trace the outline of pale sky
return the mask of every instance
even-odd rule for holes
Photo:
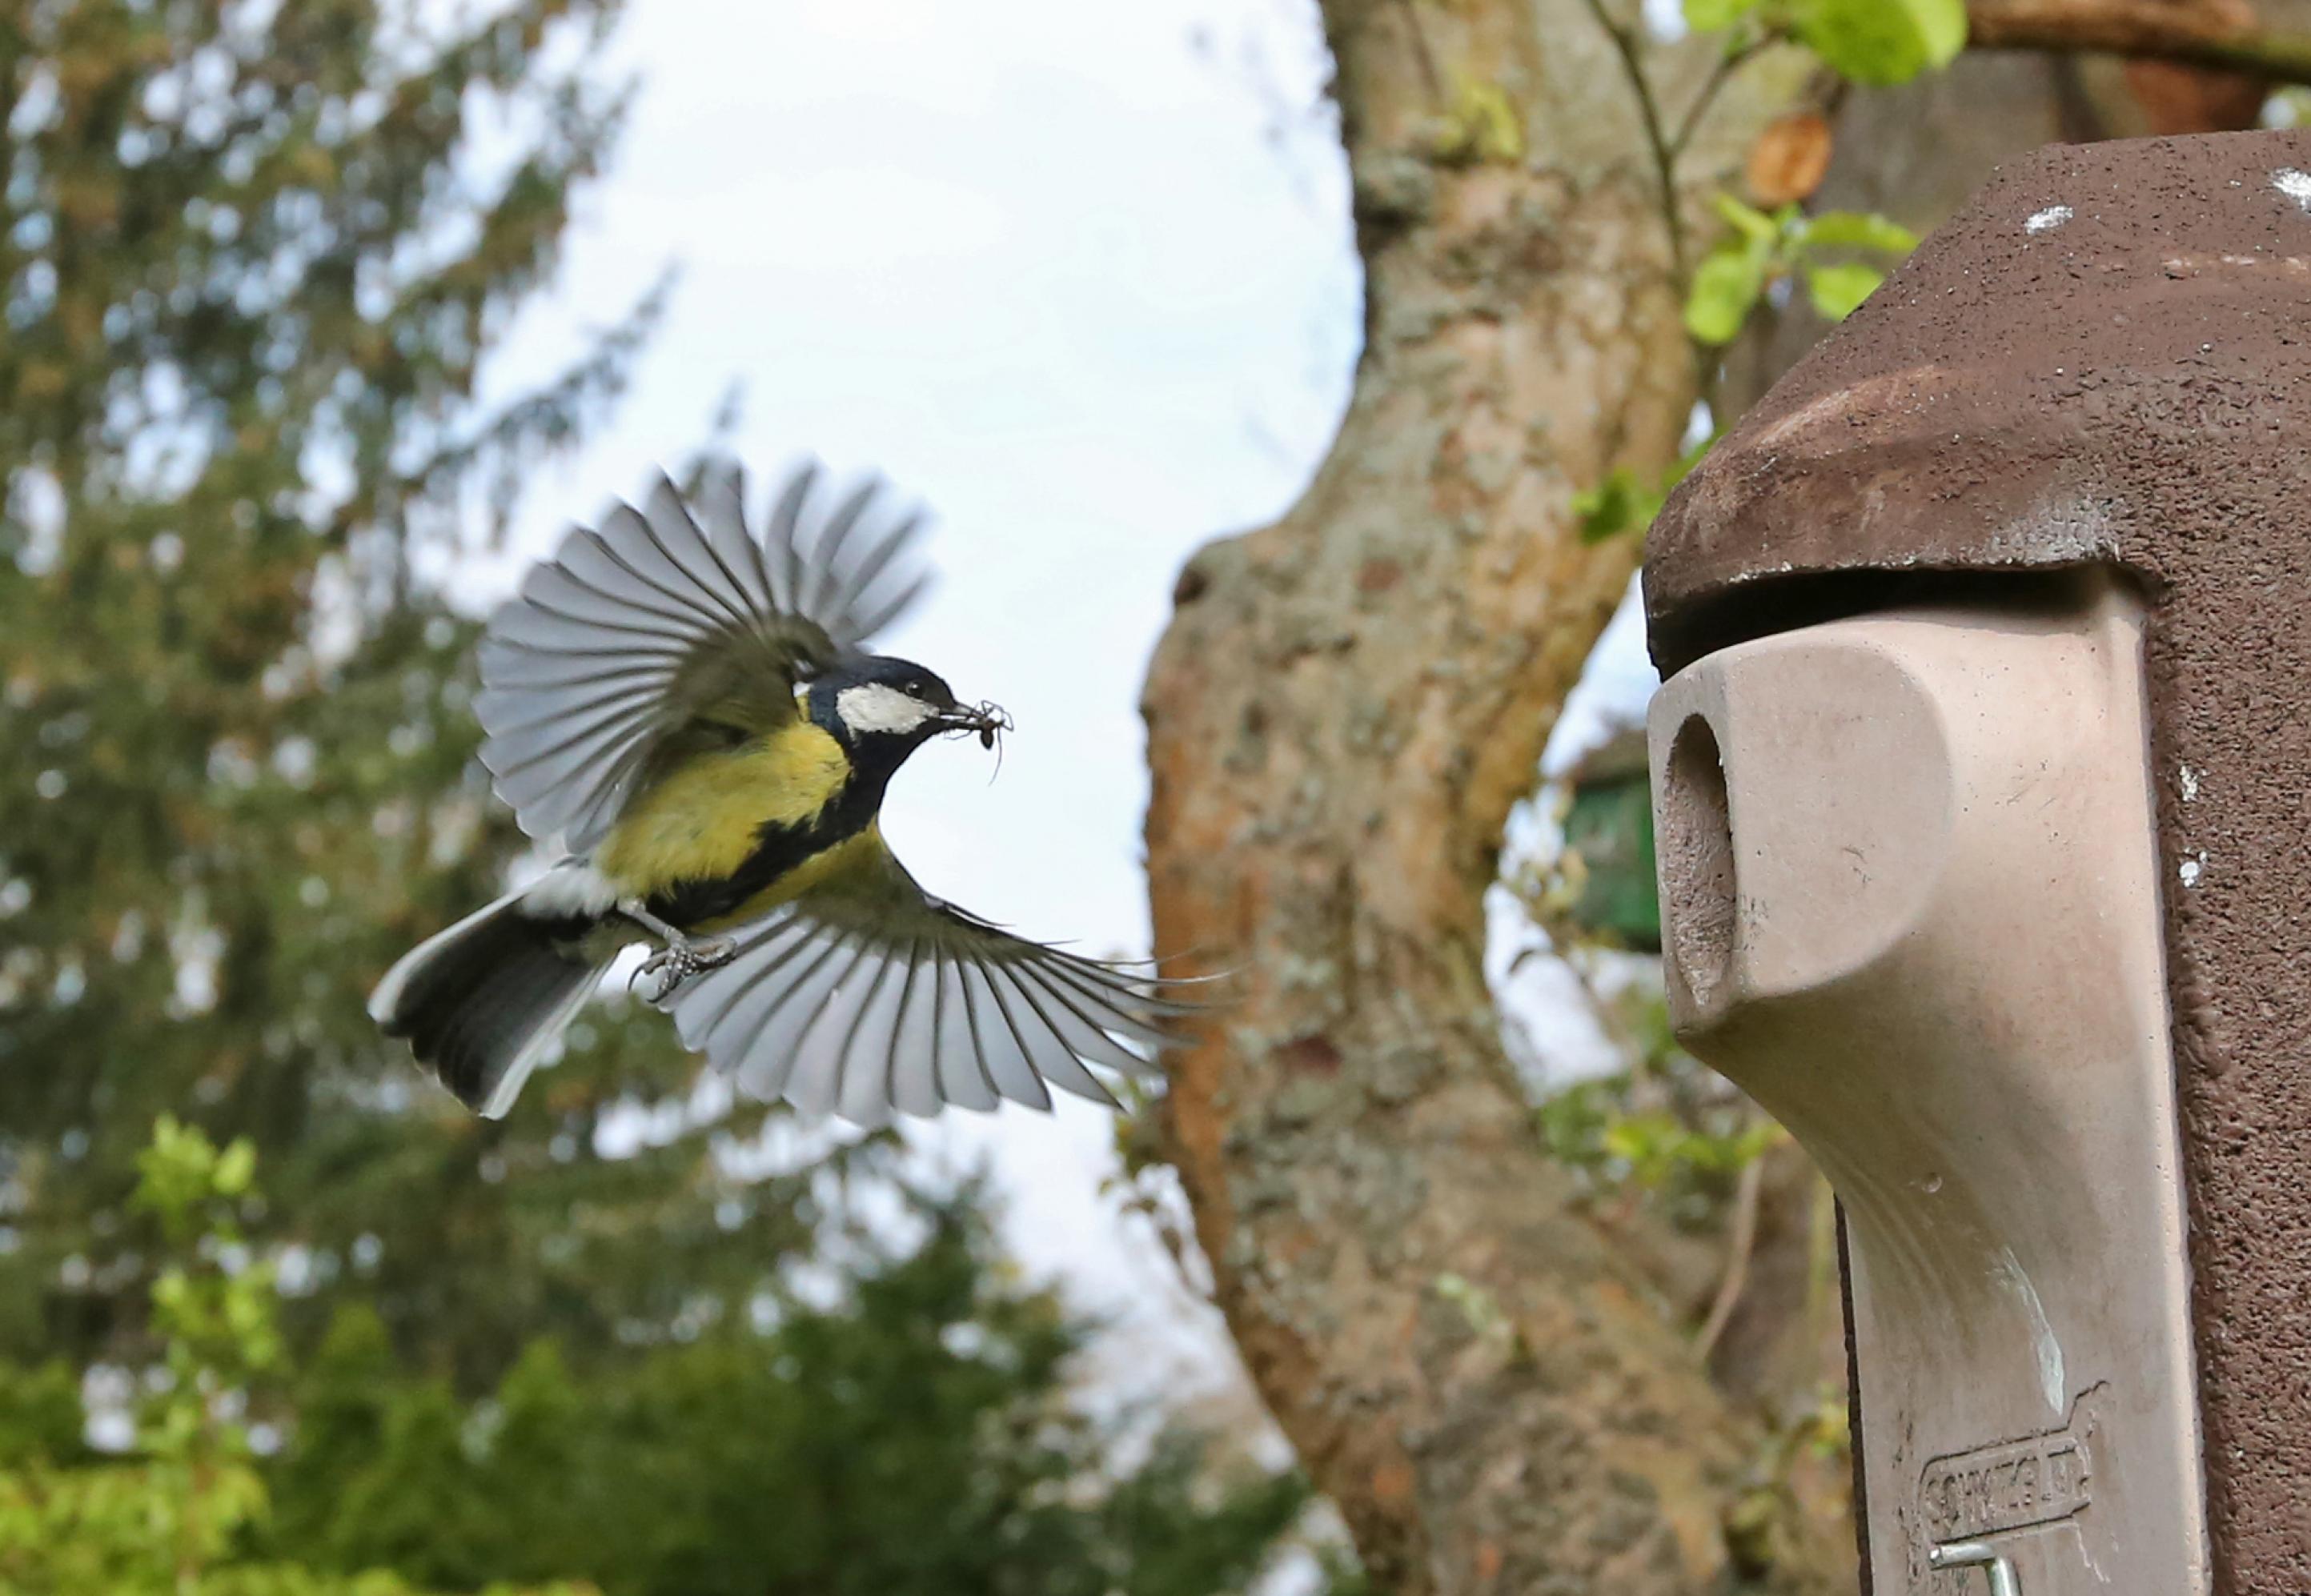
[[[927,603],[881,646],[931,665],[966,699],[995,698],[1017,719],[998,782],[975,745],[935,744],[894,782],[885,815],[891,842],[929,890],[1037,938],[1075,939],[1094,951],[1144,951],[1147,934],[1138,837],[1146,789],[1137,694],[1179,564],[1208,536],[1268,520],[1290,504],[1323,451],[1347,397],[1361,318],[1343,162],[1318,93],[1326,66],[1310,0],[650,0],[629,8],[615,51],[645,83],[614,170],[583,204],[559,290],[527,314],[493,377],[502,390],[569,360],[583,329],[615,320],[671,260],[684,269],[669,314],[612,427],[534,485],[517,528],[523,554],[694,449],[734,379],[746,390],[735,449],[760,481],[806,451],[843,472],[877,468],[936,516],[925,549],[940,577]],[[1214,1320],[1182,1312],[1167,1265],[1100,1191],[1113,1130],[1102,1111],[951,1118],[916,1136],[931,1157],[990,1148],[1011,1214],[1006,1234],[1031,1271],[1061,1278],[1084,1305],[1160,1327],[1172,1365],[1141,1368],[1150,1391],[1199,1367],[1224,1382],[1234,1359]],[[1602,673],[1640,704],[1652,676],[1626,633]]]

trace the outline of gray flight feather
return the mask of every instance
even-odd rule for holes
[[[734,1077],[748,1095],[874,1127],[895,1115],[928,1117],[948,1106],[988,1112],[1005,1100],[1048,1110],[1052,1087],[1112,1106],[1116,1100],[1086,1063],[1139,1076],[1158,1074],[1158,1066],[1121,1039],[1157,1049],[1173,1040],[1159,1020],[1199,1009],[1182,994],[1198,982],[1169,979],[1022,938],[926,894],[885,849],[840,879],[737,929],[729,960],[683,981],[661,999],[685,1044]]]

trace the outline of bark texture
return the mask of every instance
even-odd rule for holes
[[[2281,81],[2300,83],[2311,77],[2311,36],[2289,0],[1968,0],[1969,41],[1975,48],[2099,52],[2158,59],[2188,65],[2242,71]]]
[[[1208,546],[1187,567],[1146,694],[1154,789],[1147,830],[1157,940],[1244,972],[1225,1023],[1174,1066],[1169,1133],[1234,1333],[1261,1388],[1319,1481],[1342,1506],[1379,1590],[1686,1593],[1745,1579],[1787,1591],[1851,1584],[1845,1531],[1734,1509],[1758,1470],[1754,1433],[1728,1408],[1629,1259],[1578,1215],[1570,1182],[1545,1156],[1507,1067],[1482,974],[1483,906],[1508,807],[1530,789],[1542,739],[1636,558],[1635,538],[1583,545],[1568,502],[1618,463],[1653,475],[1671,460],[1697,388],[1680,316],[1680,266],[1703,241],[1705,196],[1731,182],[1755,129],[1801,95],[1810,69],[1792,54],[1767,54],[1731,78],[1679,169],[1678,226],[1667,223],[1657,153],[1709,71],[1709,50],[1649,49],[1583,0],[1329,0],[1325,6],[1367,277],[1367,341],[1343,431],[1303,501],[1277,526]]]

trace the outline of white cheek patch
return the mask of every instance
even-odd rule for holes
[[[936,712],[932,707],[885,684],[872,684],[842,689],[836,697],[836,711],[842,722],[855,734],[908,734],[919,728]]]

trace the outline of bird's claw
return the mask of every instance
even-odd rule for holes
[[[667,945],[648,957],[636,972],[635,981],[655,977],[657,983],[649,999],[653,1003],[662,1002],[689,979],[728,962],[735,953],[736,944],[727,938],[692,939]]]

